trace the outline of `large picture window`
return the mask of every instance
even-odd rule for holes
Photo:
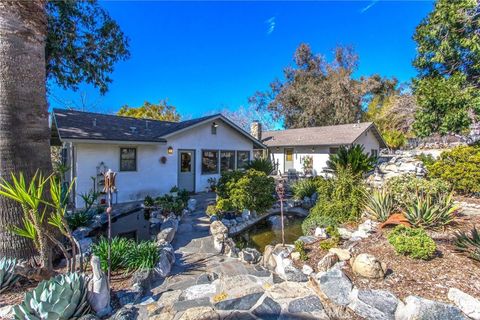
[[[218,173],[218,151],[214,150],[203,150],[202,153],[202,174],[214,174]]]
[[[231,171],[235,170],[235,152],[233,151],[221,151],[220,160],[220,168],[221,172],[227,171]]]
[[[246,167],[250,160],[250,151],[237,151],[237,169],[241,169]]]
[[[137,152],[136,148],[120,148],[120,171],[136,171],[137,169]]]

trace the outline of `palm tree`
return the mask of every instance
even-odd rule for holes
[[[12,173],[23,172],[28,179],[34,175],[37,169],[45,174],[49,174],[51,170],[48,117],[48,111],[46,99],[46,92],[45,43],[47,32],[47,21],[44,0],[31,0],[27,1],[18,1],[0,2],[0,145],[0,176],[8,180]],[[0,197],[0,256],[24,258],[30,258],[35,254],[32,242],[28,239],[19,237],[9,231],[10,225],[19,225],[22,221],[22,210],[18,204],[4,197]]]

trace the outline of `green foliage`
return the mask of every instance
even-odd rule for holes
[[[417,196],[417,194],[431,196],[433,201],[441,195],[450,193],[451,189],[450,184],[440,179],[425,179],[419,178],[414,175],[405,174],[387,180],[385,187],[392,196],[395,203],[396,209],[401,210],[405,209]]]
[[[120,116],[125,116],[143,119],[148,119],[165,121],[176,122],[180,121],[180,115],[177,111],[175,106],[169,105],[167,100],[162,100],[157,104],[153,104],[147,101],[145,101],[143,105],[139,107],[131,107],[127,105],[122,106],[116,114]]]
[[[395,150],[400,148],[406,145],[407,141],[407,139],[404,133],[398,130],[387,130],[382,133],[382,135],[388,148],[391,149]]]
[[[320,184],[324,183],[324,178],[322,177],[315,177],[317,178],[304,179],[295,181],[292,185],[292,190],[295,198],[298,199],[303,199],[306,197],[312,197],[312,195],[316,192]]]
[[[442,179],[451,185],[456,192],[468,195],[478,193],[480,192],[480,147],[476,146],[458,146],[449,151],[443,152],[434,164],[427,166],[429,177]]]
[[[305,250],[305,246],[304,242],[300,240],[296,240],[294,243],[295,247],[295,251],[299,253],[300,255],[300,260],[304,261],[308,260],[308,255],[307,255]]]
[[[16,319],[28,320],[33,319],[57,320],[70,319],[77,319],[90,312],[91,308],[87,299],[88,287],[87,285],[88,281],[85,276],[77,273],[69,273],[65,274],[61,274],[51,279],[40,282],[34,290],[26,293],[23,302],[12,309]]]
[[[124,266],[129,270],[146,269],[153,269],[158,261],[159,259],[159,254],[157,246],[155,242],[151,241],[144,241],[134,245],[133,248],[128,251],[125,258],[125,262]]]
[[[118,61],[129,58],[128,41],[117,23],[110,17],[106,11],[99,6],[96,0],[91,1],[46,1],[46,8],[48,21],[45,53],[47,78],[54,80],[61,88],[77,90],[79,85],[85,82],[99,88],[102,94],[106,92],[112,80],[108,75],[113,72],[113,66]]]
[[[308,234],[317,227],[325,227],[331,225],[336,225],[350,221],[355,221],[360,217],[364,207],[365,193],[365,187],[360,177],[354,174],[348,169],[340,169],[335,177],[324,181],[318,188],[319,198],[316,204],[311,210],[309,216],[303,221],[302,226],[304,234]]]
[[[229,199],[219,199],[217,202],[216,207],[219,211],[224,212],[234,211],[235,209],[231,200]]]
[[[251,211],[255,211],[260,214],[266,212],[275,202],[274,191],[275,193],[275,183],[273,178],[268,176],[263,172],[252,169],[250,169],[235,183],[231,187],[230,192],[230,199],[235,209],[239,211],[246,209]]]
[[[188,203],[188,201],[190,198],[190,192],[185,189],[182,189],[178,191],[178,198],[184,202],[184,203]]]
[[[146,207],[150,207],[154,206],[154,200],[151,196],[147,195],[144,199],[144,206]]]
[[[206,209],[206,214],[209,216],[217,215],[221,212],[220,211],[217,207],[216,205],[208,205]]]
[[[84,202],[85,207],[85,211],[89,211],[91,208],[95,203],[100,195],[100,193],[99,192],[95,192],[91,191],[87,193],[81,193],[80,196]]]
[[[365,209],[368,215],[372,218],[378,221],[382,222],[386,221],[393,212],[395,208],[394,200],[391,194],[387,190],[383,189],[379,190],[375,189],[372,193],[367,192],[365,205]]]
[[[422,153],[418,155],[415,157],[423,163],[425,167],[428,167],[434,164],[436,160],[435,159],[433,156],[434,155]]]
[[[230,197],[230,191],[232,187],[245,173],[245,172],[237,170],[233,171],[230,171],[222,172],[221,176],[218,181],[218,183],[216,187],[216,192],[219,197],[225,199]]]
[[[16,283],[19,279],[19,275],[15,272],[15,268],[17,264],[17,260],[4,257],[0,259],[0,294],[5,291]]]
[[[180,215],[185,207],[186,207],[186,202],[185,202],[179,197],[174,197],[168,194],[165,195],[160,197],[155,198],[155,205],[159,206],[166,213],[173,213],[176,215]]]
[[[404,214],[412,226],[416,227],[431,228],[442,227],[452,222],[454,218],[454,215],[458,207],[453,204],[452,194],[448,195],[442,195],[434,199],[428,195],[423,195],[419,194],[407,207]]]
[[[274,169],[274,166],[271,160],[267,158],[258,158],[251,161],[247,164],[245,168],[246,170],[253,169],[264,173],[268,176],[271,175]]]
[[[374,167],[376,163],[376,157],[370,155],[364,152],[364,147],[361,145],[355,145],[349,147],[341,146],[336,154],[331,154],[327,163],[328,168],[336,172],[341,168],[349,168],[353,174],[362,174],[371,171]]]
[[[69,227],[72,231],[75,230],[80,227],[84,227],[89,225],[91,219],[91,215],[88,212],[84,211],[78,211],[66,216],[66,219]]]
[[[480,235],[477,229],[474,227],[471,231],[469,235],[464,232],[458,232],[456,235],[455,244],[456,250],[467,254],[471,258],[475,260],[480,262]]]
[[[331,238],[327,239],[320,241],[319,245],[322,250],[324,250],[328,251],[329,249],[337,247],[339,243],[339,240],[335,238]]]
[[[125,238],[119,237],[115,237],[111,239],[111,270],[116,271],[126,267],[127,258],[126,258],[130,250],[135,247],[135,242],[131,240]],[[108,271],[108,239],[101,237],[98,243],[97,243],[92,246],[92,253],[100,258],[101,266],[104,271]]]
[[[436,249],[436,245],[432,238],[421,228],[409,228],[403,225],[398,225],[387,236],[389,242],[398,254],[407,255],[415,259],[419,259],[428,260],[434,256]]]

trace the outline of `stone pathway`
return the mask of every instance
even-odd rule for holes
[[[301,317],[308,319],[319,319],[326,318],[322,305],[312,289],[308,288],[306,283],[285,282],[274,275],[259,265],[252,265],[246,264],[235,258],[226,257],[215,252],[212,238],[209,233],[210,222],[204,212],[209,199],[213,199],[213,194],[203,194],[194,196],[197,200],[197,211],[183,217],[172,244],[175,250],[176,260],[170,275],[160,283],[155,284],[151,291],[152,296],[139,306],[138,319],[280,319],[297,319]]]

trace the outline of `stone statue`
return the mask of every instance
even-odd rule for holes
[[[97,316],[101,317],[106,315],[111,312],[110,299],[110,290],[108,281],[105,273],[101,270],[101,266],[99,257],[92,255],[91,260],[91,265],[93,273],[93,277],[89,283],[88,294],[88,300],[92,308],[97,314]]]

